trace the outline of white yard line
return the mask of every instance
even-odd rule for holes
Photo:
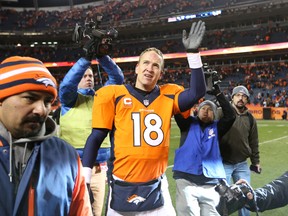
[[[281,137],[274,139],[262,142],[258,143],[261,144],[259,145],[264,144],[276,141],[283,139],[288,138],[288,136],[285,136]]]

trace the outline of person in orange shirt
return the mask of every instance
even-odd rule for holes
[[[93,161],[103,140],[109,131],[111,131],[111,161],[109,169],[112,173],[110,175],[110,189],[107,215],[159,215],[172,216],[176,215],[170,196],[168,188],[168,182],[165,176],[168,160],[171,120],[172,115],[182,113],[185,117],[189,116],[191,107],[205,94],[206,88],[201,59],[198,49],[205,33],[205,22],[200,21],[192,23],[189,35],[184,29],[182,41],[187,52],[188,63],[192,70],[191,74],[190,87],[186,90],[181,86],[173,84],[156,85],[164,68],[164,58],[162,52],[154,47],[148,48],[141,53],[135,69],[137,75],[135,87],[129,84],[106,86],[98,90],[95,94],[92,115],[92,132],[88,138],[84,149],[83,160],[86,181],[89,185]]]

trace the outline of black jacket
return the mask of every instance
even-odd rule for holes
[[[262,187],[255,190],[256,204],[257,202],[258,210],[259,212],[263,212],[263,211],[282,207],[288,204],[288,171],[286,171],[283,175]],[[252,201],[251,201],[247,207],[250,211],[256,211],[255,206]]]

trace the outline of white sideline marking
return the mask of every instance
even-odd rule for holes
[[[286,138],[288,138],[288,136],[285,136],[281,137],[274,139],[266,141],[259,143],[259,145],[264,144],[271,142],[272,142]]]

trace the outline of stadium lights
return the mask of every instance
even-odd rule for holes
[[[200,55],[203,56],[227,55],[232,54],[242,53],[253,52],[266,51],[284,49],[288,49],[288,42],[283,42],[281,43],[277,43],[261,45],[245,46],[241,47],[223,48],[222,49],[206,50],[200,51]],[[69,67],[73,66],[76,62],[48,62],[44,63],[46,67]],[[130,57],[121,57],[113,58],[113,60],[117,63],[133,62],[137,62],[139,60],[139,56],[132,56]],[[172,59],[183,58],[187,58],[187,53],[185,52],[183,53],[174,53],[164,54],[164,59]],[[98,64],[97,60],[93,60],[91,65],[95,64]]]
[[[222,10],[215,10],[213,11],[203,12],[195,14],[189,14],[172,17],[169,17],[168,20],[168,22],[176,22],[188,20],[196,18],[203,18],[208,17],[221,15],[222,14]]]
[[[4,36],[11,35],[17,35],[15,33],[11,32],[0,32],[0,35],[6,35]]]

